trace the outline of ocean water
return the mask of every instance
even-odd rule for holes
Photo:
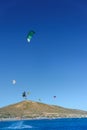
[[[66,119],[62,118],[64,119],[46,119],[38,120],[40,119],[36,120],[26,120],[10,121],[0,121],[0,130],[16,130],[14,129],[19,130],[87,130],[87,118],[70,118]]]

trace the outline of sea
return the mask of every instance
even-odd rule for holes
[[[87,118],[62,118],[58,119],[44,119],[28,120],[23,120],[7,121],[0,121],[0,130],[16,130],[14,129],[19,130],[87,130]]]

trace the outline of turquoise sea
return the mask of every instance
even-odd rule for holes
[[[45,119],[39,120],[41,119],[35,120],[24,120],[8,121],[0,121],[0,130],[15,130],[13,129],[20,130],[87,130],[87,118],[66,118],[68,119],[62,118],[64,119]]]

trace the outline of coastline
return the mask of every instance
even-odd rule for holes
[[[87,118],[86,116],[82,117],[54,117],[50,118],[46,117],[42,117],[30,118],[15,118],[17,117],[11,118],[2,118],[1,117],[0,122],[3,121],[16,121],[29,120],[46,120],[44,119],[48,120],[59,119],[76,119]]]

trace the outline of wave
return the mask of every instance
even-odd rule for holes
[[[3,128],[6,129],[21,129],[30,128],[28,129],[32,128],[33,128],[33,127],[29,125],[25,125],[24,122],[25,121],[19,121],[21,122],[17,122],[8,127]]]

